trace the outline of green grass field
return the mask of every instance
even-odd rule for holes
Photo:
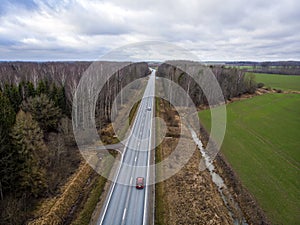
[[[264,83],[265,87],[269,87],[277,89],[286,90],[291,90],[300,91],[300,76],[283,75],[277,74],[268,74],[258,73],[254,73],[255,75],[255,79],[257,83]]]
[[[267,94],[227,105],[227,129],[222,148],[223,153],[249,191],[254,195],[267,215],[274,224],[299,224],[300,220],[300,139],[300,95],[296,94]],[[208,130],[210,129],[210,111],[206,110],[199,113],[201,121]]]

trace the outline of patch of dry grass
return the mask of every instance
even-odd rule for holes
[[[81,191],[84,187],[87,181],[93,170],[88,163],[82,163],[78,169],[76,173],[71,176],[68,182],[62,187],[62,191],[61,195],[56,198],[45,201],[42,206],[36,214],[40,216],[27,224],[29,225],[47,225],[49,224],[54,225],[58,225],[63,224],[64,219],[68,214],[71,208],[75,203]]]

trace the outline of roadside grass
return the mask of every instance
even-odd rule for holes
[[[164,212],[165,214],[164,207],[163,197],[164,195],[164,187],[163,182],[161,182],[155,184],[155,225],[164,225]],[[161,145],[160,145],[156,147],[155,154],[155,163],[161,162],[163,160],[162,156],[162,152]],[[156,106],[155,107],[156,109],[155,114],[156,117],[159,116],[160,108],[160,100],[157,98],[155,98],[155,102]],[[156,177],[159,177],[161,174],[161,170],[160,172],[157,168],[156,171]],[[157,123],[155,127],[157,128],[155,129],[159,129],[159,124]],[[157,134],[161,133],[157,131],[156,134]]]
[[[259,83],[264,83],[265,88],[266,87],[270,87],[274,89],[279,89],[288,91],[292,90],[296,91],[300,91],[300,76],[292,75],[271,74],[262,73],[254,73],[256,82]]]
[[[296,94],[267,94],[227,105],[227,128],[225,138],[221,150],[240,178],[243,184],[255,197],[273,224],[299,224],[300,218],[300,188],[300,116],[300,95]],[[208,131],[210,130],[210,110],[206,110],[199,113],[200,120]]]
[[[163,200],[164,198],[164,191],[163,182],[159,182],[161,183],[156,183],[155,188],[155,225],[164,225],[164,213],[165,215],[164,204]],[[156,152],[157,152],[155,157],[157,161],[162,161],[161,152],[161,146],[159,146],[156,148]],[[159,173],[158,170],[157,173]]]
[[[126,138],[125,136],[129,128],[132,124],[134,120],[137,113],[137,111],[139,107],[141,100],[140,100],[134,104],[129,113],[128,122],[129,123],[125,123],[125,124],[118,133],[118,137],[111,137],[111,144],[116,144],[120,142],[120,140],[124,140]]]
[[[96,179],[96,181],[92,190],[90,193],[88,198],[83,207],[83,208],[78,216],[74,222],[72,222],[72,225],[78,225],[89,224],[93,213],[96,207],[103,192],[103,190],[107,181],[108,180],[104,177],[99,175]],[[113,161],[111,157],[106,157],[108,158],[103,158],[103,162],[101,162],[105,165],[105,169],[104,172],[107,176],[110,171],[113,164]],[[112,151],[111,153],[114,157],[118,154],[117,153]]]
[[[80,213],[78,217],[72,224],[72,225],[76,225],[89,224],[90,219],[102,193],[104,187],[106,182],[106,180],[104,177],[100,176],[99,176],[95,184],[95,188],[91,191],[90,195],[85,204],[83,209]]]
[[[135,118],[136,114],[137,111],[141,101],[140,99],[139,101],[135,103],[131,110],[129,114],[129,126],[131,125]]]

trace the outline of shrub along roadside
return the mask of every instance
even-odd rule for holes
[[[60,197],[58,197],[54,204],[48,210],[46,209],[42,210],[44,211],[41,217],[29,222],[28,225],[45,225],[49,224],[56,225],[63,224],[64,220],[68,214],[70,209],[74,204],[85,185],[89,177],[93,171],[91,167],[90,167],[88,163],[82,163],[79,168],[77,173],[72,176],[63,189],[64,190]]]

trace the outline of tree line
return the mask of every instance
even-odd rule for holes
[[[225,101],[230,100],[231,98],[239,96],[245,93],[253,94],[257,87],[257,85],[254,79],[254,76],[246,76],[244,71],[239,70],[235,68],[225,68],[221,66],[205,66],[205,65],[190,61],[170,61],[160,65],[157,72],[157,76],[162,77],[169,79],[178,84],[187,92],[193,101],[196,106],[204,105],[208,105],[208,100],[203,90],[196,82],[192,77],[186,73],[194,74],[196,78],[204,86],[209,86],[211,85],[210,81],[202,74],[209,70],[210,75],[215,77],[222,91],[223,96]],[[214,95],[215,94],[213,89],[209,87],[206,87],[208,91],[206,94]],[[218,104],[218,101],[222,101],[222,97],[217,100],[212,104]],[[169,90],[170,94],[173,90]]]
[[[224,64],[229,65],[234,67],[238,67],[242,66],[242,70],[258,73],[274,74],[295,75],[300,75],[300,62],[298,61],[277,61],[271,62],[265,61],[267,62],[227,62]]]

